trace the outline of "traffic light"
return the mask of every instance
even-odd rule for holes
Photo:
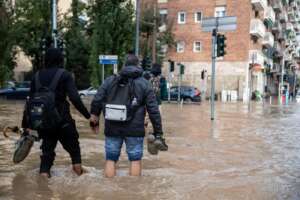
[[[174,72],[175,68],[175,62],[171,60],[168,60],[168,61],[170,65],[170,72]]]
[[[217,34],[217,57],[223,57],[226,53],[225,49],[226,47],[226,36],[222,34]]]
[[[150,70],[151,68],[151,64],[152,62],[149,56],[145,56],[147,57],[144,57],[141,63],[142,68],[146,71],[146,70]]]
[[[182,64],[180,64],[180,74],[183,75],[184,74],[185,66]]]

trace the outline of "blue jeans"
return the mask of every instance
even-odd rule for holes
[[[126,153],[127,151],[129,161],[138,161],[142,159],[143,155],[143,151],[144,137],[107,137],[106,135],[105,140],[105,144],[106,160],[118,161],[120,156],[122,145],[124,141],[126,145]]]

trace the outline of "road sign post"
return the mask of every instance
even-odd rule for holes
[[[211,120],[215,120],[215,77],[216,71],[215,73],[216,63],[216,59],[217,55],[216,54],[217,52],[216,47],[218,31],[226,32],[227,31],[232,31],[236,30],[237,24],[236,25],[237,18],[233,16],[228,16],[226,17],[206,18],[205,17],[202,21],[202,31],[207,32],[212,32],[212,50],[211,54],[212,56],[212,62],[211,83]]]
[[[102,84],[103,84],[105,77],[105,65],[113,65],[114,74],[118,73],[117,72],[118,56],[116,55],[100,55],[99,58],[99,64],[103,65],[102,66]]]

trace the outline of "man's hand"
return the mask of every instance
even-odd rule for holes
[[[94,134],[98,134],[99,132],[99,117],[95,115],[92,114],[90,118],[90,126]]]

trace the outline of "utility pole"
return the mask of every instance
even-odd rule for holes
[[[281,72],[281,78],[279,86],[279,95],[278,93],[279,103],[282,104],[283,104],[282,99],[281,92],[282,94],[283,88],[284,74],[284,70],[285,62],[284,58],[285,54],[284,54],[282,63]]]
[[[140,27],[140,1],[142,0],[136,0],[136,30],[135,45],[135,54],[138,58],[139,54],[139,43]]]
[[[52,0],[52,36],[54,44],[54,48],[57,48],[57,4],[56,0]]]
[[[213,30],[212,35],[212,66],[211,83],[211,120],[214,120],[215,116],[215,76],[216,58],[216,48],[217,32],[217,28]],[[218,27],[218,25],[215,26]]]
[[[156,63],[156,49],[157,33],[157,1],[155,1],[154,6],[154,20],[153,35],[153,39],[152,43],[153,41],[152,50],[152,62],[155,63]]]

